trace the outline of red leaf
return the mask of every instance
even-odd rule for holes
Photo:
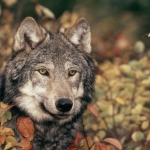
[[[99,117],[99,113],[97,109],[94,105],[90,104],[88,104],[87,109],[88,110],[96,117]]]
[[[6,136],[5,135],[1,135],[0,138],[0,144],[4,144],[4,143],[6,140]]]
[[[19,150],[31,150],[32,146],[29,140],[25,138],[24,137],[21,141],[21,144],[24,146]]]
[[[104,141],[114,146],[120,150],[122,150],[122,146],[120,142],[116,139],[112,138],[107,138],[102,141]]]
[[[22,136],[27,137],[25,138],[29,138],[27,139],[31,141],[33,139],[34,129],[34,125],[31,119],[27,117],[20,117],[22,118],[18,118],[17,121],[17,125],[18,129]]]
[[[73,145],[78,145],[78,144],[83,137],[83,135],[79,132],[77,132],[77,134],[73,142],[75,144]]]
[[[100,142],[96,142],[95,145],[94,150],[101,150],[100,146]]]
[[[76,148],[76,146],[70,146],[68,150],[78,150],[80,149]]]
[[[98,142],[95,143],[95,145],[94,150],[111,150],[108,146],[98,141]]]

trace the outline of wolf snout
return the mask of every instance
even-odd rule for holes
[[[59,111],[65,113],[63,112],[67,112],[71,110],[73,104],[71,100],[69,99],[59,99],[56,103],[56,105],[55,103],[56,107]]]

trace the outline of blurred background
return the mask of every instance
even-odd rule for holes
[[[136,41],[143,41],[146,46],[147,51],[150,47],[150,43],[147,35],[150,30],[149,28],[150,24],[150,0],[127,0],[123,1],[117,0],[56,0],[58,1],[52,0],[1,0],[0,5],[0,38],[3,42],[2,41],[0,47],[1,51],[6,45],[6,42],[12,42],[7,40],[7,35],[13,35],[17,28],[19,24],[26,16],[30,16],[34,17],[37,21],[43,25],[49,30],[55,30],[61,26],[68,27],[72,25],[80,17],[85,17],[88,21],[91,27],[92,37],[93,54],[96,59],[100,61],[106,58],[111,58],[115,56],[121,56],[125,53],[131,53]]]
[[[150,0],[126,0],[122,1],[118,0],[0,0],[0,65],[1,73],[11,53],[11,49],[15,33],[20,23],[26,16],[30,16],[34,18],[43,26],[48,30],[55,31],[61,27],[61,26],[67,28],[73,25],[79,17],[85,17],[90,24],[92,36],[92,50],[93,48],[92,56],[95,62],[96,68],[96,75],[95,92],[93,96],[94,102],[100,114],[100,118],[96,118],[87,113],[85,115],[85,128],[87,132],[95,141],[107,137],[113,137],[119,139],[124,147],[124,149],[131,150],[129,149],[142,150],[148,150],[150,146],[150,114],[150,81],[149,77],[150,73],[150,33]]]

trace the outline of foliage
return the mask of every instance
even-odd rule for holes
[[[2,149],[6,150],[11,148],[12,147],[20,147],[20,150],[30,150],[32,147],[31,143],[29,142],[33,140],[34,127],[33,123],[30,118],[25,117],[27,118],[19,118],[17,121],[16,126],[18,126],[18,129],[21,134],[24,138],[19,142],[18,143],[16,138],[15,140],[15,135],[13,129],[1,126],[0,127],[0,149]],[[16,105],[9,105],[9,106],[1,102],[0,105],[0,124],[2,125],[6,122],[12,118],[11,112],[12,111],[8,110]]]
[[[95,138],[96,141],[98,138],[102,139],[107,136],[115,137],[121,142],[124,148],[122,148],[127,150],[136,148],[141,150],[141,148],[146,149],[150,142],[150,129],[149,131],[150,125],[150,92],[149,90],[150,86],[150,62],[149,53],[147,53],[143,56],[138,59],[134,59],[130,61],[126,64],[122,64],[120,58],[116,58],[113,62],[107,60],[103,63],[99,65],[97,64],[98,73],[96,76],[95,93],[96,105],[99,111],[100,116],[97,121],[89,126],[88,122],[94,122],[92,117],[88,114],[85,115],[85,124],[86,124],[85,128],[87,131],[91,129],[95,132],[96,135]]]

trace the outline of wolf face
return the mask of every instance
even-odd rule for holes
[[[56,122],[62,124],[70,121],[80,114],[85,110],[87,105],[91,100],[91,93],[93,89],[94,75],[94,67],[93,62],[90,56],[91,50],[90,41],[91,43],[91,37],[90,28],[86,20],[82,18],[76,22],[74,26],[68,29],[62,29],[55,33],[51,33],[46,31],[42,27],[38,26],[34,19],[27,17],[21,24],[16,34],[13,48],[13,52],[12,57],[6,67],[2,78],[5,82],[5,85],[1,89],[4,102],[9,103],[15,103],[21,111],[28,115],[31,119],[37,122],[49,121]]]

